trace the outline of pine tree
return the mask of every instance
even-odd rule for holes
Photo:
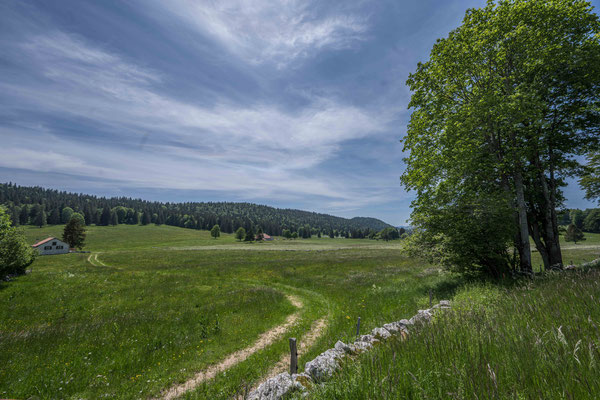
[[[27,205],[23,205],[20,212],[19,217],[20,226],[21,225],[27,225],[29,222],[29,214],[28,207]]]
[[[111,222],[111,211],[109,207],[107,206],[105,206],[102,211],[100,218],[100,225],[104,226],[108,226]]]
[[[46,213],[44,210],[40,210],[42,211],[38,212],[35,218],[35,225],[41,228],[47,224],[47,220]]]
[[[256,240],[259,241],[263,241],[264,237],[264,233],[262,227],[259,227],[257,231]]]
[[[63,233],[63,241],[69,244],[70,248],[79,248],[80,250],[84,247],[84,243],[86,235],[84,226],[81,218],[77,217],[74,217],[66,224]]]
[[[255,235],[253,230],[252,227],[248,227],[250,228],[246,231],[245,240],[246,241],[250,242],[255,240]]]
[[[142,218],[142,222],[141,220],[142,225],[147,225],[151,223],[151,216],[149,212],[150,211],[144,210],[143,213]]]
[[[48,217],[48,222],[51,226],[52,225],[60,224],[61,220],[60,212],[59,212],[58,208],[53,208]]]
[[[112,211],[110,217],[110,224],[114,226],[118,225],[119,223],[119,221],[117,213],[114,211]]]
[[[215,225],[214,225],[210,232],[212,237],[215,239],[218,237],[220,237],[220,228],[218,224],[217,224]]]
[[[134,225],[139,225],[140,221],[140,217],[138,212],[135,210],[134,209],[131,223]]]
[[[570,224],[567,229],[565,236],[565,240],[568,242],[575,242],[576,245],[578,241],[582,241],[586,240],[583,233],[576,225],[572,224]]]
[[[239,227],[236,232],[235,234],[235,238],[239,241],[242,241],[244,238],[245,240],[246,233],[245,229],[243,227]]]

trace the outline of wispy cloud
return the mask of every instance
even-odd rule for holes
[[[59,31],[29,38],[20,48],[39,71],[35,84],[0,83],[0,88],[11,97],[11,103],[5,105],[8,111],[29,110],[67,117],[119,133],[121,143],[106,143],[90,147],[90,138],[82,131],[79,141],[65,138],[48,127],[2,128],[3,136],[15,138],[6,142],[0,153],[0,166],[6,167],[93,175],[120,180],[129,185],[144,187],[215,190],[247,193],[246,197],[287,196],[315,196],[329,199],[332,206],[362,204],[366,201],[359,188],[329,178],[327,173],[305,173],[334,155],[345,141],[362,138],[382,132],[390,120],[390,115],[375,113],[330,99],[317,97],[304,107],[294,111],[286,111],[275,105],[258,101],[254,104],[237,105],[223,99],[209,107],[203,107],[177,99],[163,93],[163,77],[118,55],[89,43],[81,38]],[[150,137],[143,148],[122,146],[128,136],[134,143],[144,137]],[[40,140],[44,143],[44,151],[32,150],[24,158],[36,162],[23,162],[23,148],[35,149]]]
[[[213,2],[197,2],[189,0],[157,1],[155,5],[171,13],[205,35],[210,35],[222,43],[231,51],[251,63],[259,63],[270,62],[281,68],[311,56],[325,49],[344,49],[349,48],[364,40],[368,27],[366,19],[362,16],[346,12],[322,16],[323,9],[318,2],[295,0],[232,0]]]

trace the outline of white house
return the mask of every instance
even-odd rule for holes
[[[40,255],[47,255],[62,254],[69,253],[69,245],[62,241],[53,237],[48,237],[50,238],[45,239],[31,246],[37,249]]]

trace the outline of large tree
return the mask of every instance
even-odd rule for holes
[[[80,250],[83,248],[86,236],[85,229],[85,223],[82,217],[74,214],[64,228],[63,235],[63,241],[69,244],[70,248],[79,248]]]
[[[419,65],[407,82],[413,92],[410,104],[413,111],[404,144],[409,154],[402,180],[406,187],[417,192],[412,218],[417,230],[417,236],[425,239],[431,254],[452,253],[451,261],[499,272],[517,260],[522,271],[532,272],[529,238],[533,239],[546,267],[562,264],[556,210],[562,200],[561,187],[565,178],[579,174],[583,170],[574,157],[586,152],[598,143],[599,129],[600,62],[599,21],[588,2],[580,0],[502,0],[497,2],[489,1],[486,7],[468,10],[461,26],[435,44],[428,61]],[[519,256],[510,258],[505,249],[511,241]],[[482,258],[479,243],[489,243]],[[460,236],[469,237],[469,241],[458,240]]]

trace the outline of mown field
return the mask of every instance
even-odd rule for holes
[[[427,306],[429,288],[437,299],[455,298],[466,306],[498,297],[505,289],[465,282],[434,267],[404,256],[400,242],[385,242],[329,238],[288,241],[279,239],[270,243],[239,243],[229,234],[215,240],[206,232],[163,226],[121,226],[88,228],[87,248],[91,253],[39,257],[31,267],[32,273],[0,285],[0,398],[147,398],[160,395],[163,390],[186,380],[232,353],[253,344],[261,333],[283,323],[290,314],[297,312],[300,316],[298,323],[282,337],[230,369],[186,394],[185,398],[228,399],[259,381],[288,350],[287,338],[296,336],[301,344],[315,321],[324,318],[328,324],[311,349],[300,354],[300,366],[339,340],[352,340],[359,315],[363,332],[387,322],[411,316],[419,309]],[[588,235],[588,240],[565,252],[565,259],[580,262],[600,257],[600,250],[594,246],[600,235]],[[381,385],[375,378],[355,373],[339,377],[343,392],[330,392],[330,386],[312,398],[355,398],[354,386],[343,380],[373,379],[373,385]],[[60,237],[62,226],[29,228],[25,231],[30,242],[52,235]],[[298,311],[287,299],[288,294],[301,299],[305,306]],[[384,398],[372,391],[366,398]],[[414,348],[402,351],[408,359]],[[426,375],[426,366],[422,363],[420,371]],[[411,397],[423,398],[416,390]]]

